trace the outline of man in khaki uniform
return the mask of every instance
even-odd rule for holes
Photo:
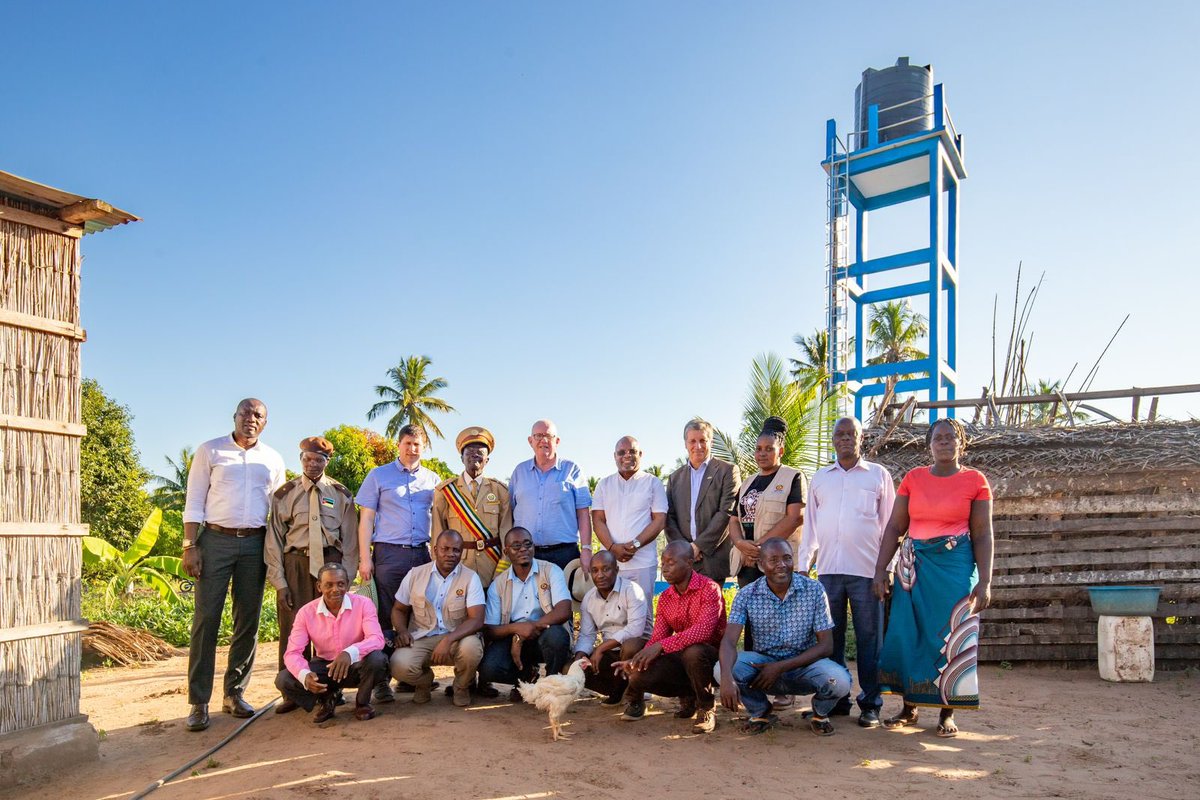
[[[357,516],[352,493],[343,485],[325,475],[324,471],[335,449],[330,442],[322,437],[309,437],[300,442],[302,475],[284,484],[271,496],[269,523],[264,545],[264,558],[267,568],[267,579],[276,589],[280,638],[279,653],[280,669],[284,669],[283,659],[297,609],[321,596],[317,589],[317,576],[323,564],[340,562],[352,576],[358,564]],[[278,714],[296,709],[295,703],[285,700],[275,708]]]
[[[512,511],[507,487],[501,481],[484,477],[483,473],[494,447],[494,437],[485,427],[471,426],[460,432],[455,441],[465,469],[458,477],[444,481],[436,487],[432,507],[431,537],[434,542],[442,531],[448,529],[458,531],[463,539],[463,564],[477,573],[485,591],[496,574],[497,563],[502,559],[503,537],[512,527]]]

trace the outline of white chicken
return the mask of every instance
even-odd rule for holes
[[[568,738],[568,734],[561,729],[561,718],[571,704],[585,693],[585,659],[580,659],[572,663],[565,675],[549,675],[534,683],[519,681],[518,688],[523,699],[537,708],[548,713],[552,735],[552,741]]]

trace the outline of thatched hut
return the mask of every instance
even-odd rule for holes
[[[81,636],[81,551],[79,539],[88,531],[80,522],[80,441],[86,430],[81,424],[80,347],[86,336],[80,325],[80,237],[138,219],[101,201],[82,197],[0,172],[0,267],[4,283],[0,301],[0,570],[3,592],[0,596],[0,785],[69,760],[97,756],[97,734],[79,712]]]
[[[1164,588],[1154,620],[1157,666],[1178,669],[1200,664],[1200,422],[1093,425],[1072,428],[993,428],[968,426],[970,444],[963,462],[986,473],[993,485],[996,550],[992,608],[983,614],[980,658],[991,661],[1042,661],[1074,666],[1096,666],[1096,614],[1091,610],[1086,587],[1101,585],[1155,585]],[[878,446],[876,460],[888,466],[897,480],[912,467],[929,463],[924,425],[902,425],[878,443],[882,431],[868,432],[868,448]]]

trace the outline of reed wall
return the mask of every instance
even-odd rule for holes
[[[74,623],[80,618],[80,526],[64,527],[80,521],[80,438],[61,426],[80,423],[80,342],[78,336],[50,324],[51,330],[39,330],[40,321],[67,323],[67,330],[79,324],[79,242],[75,238],[0,219],[0,310],[29,317],[8,316],[0,326],[0,611],[0,735],[75,717],[79,712],[80,633]]]

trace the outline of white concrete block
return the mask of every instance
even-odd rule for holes
[[[1152,682],[1155,670],[1153,623],[1151,617],[1106,616],[1101,614],[1098,623],[1098,663],[1101,679],[1115,682]]]

